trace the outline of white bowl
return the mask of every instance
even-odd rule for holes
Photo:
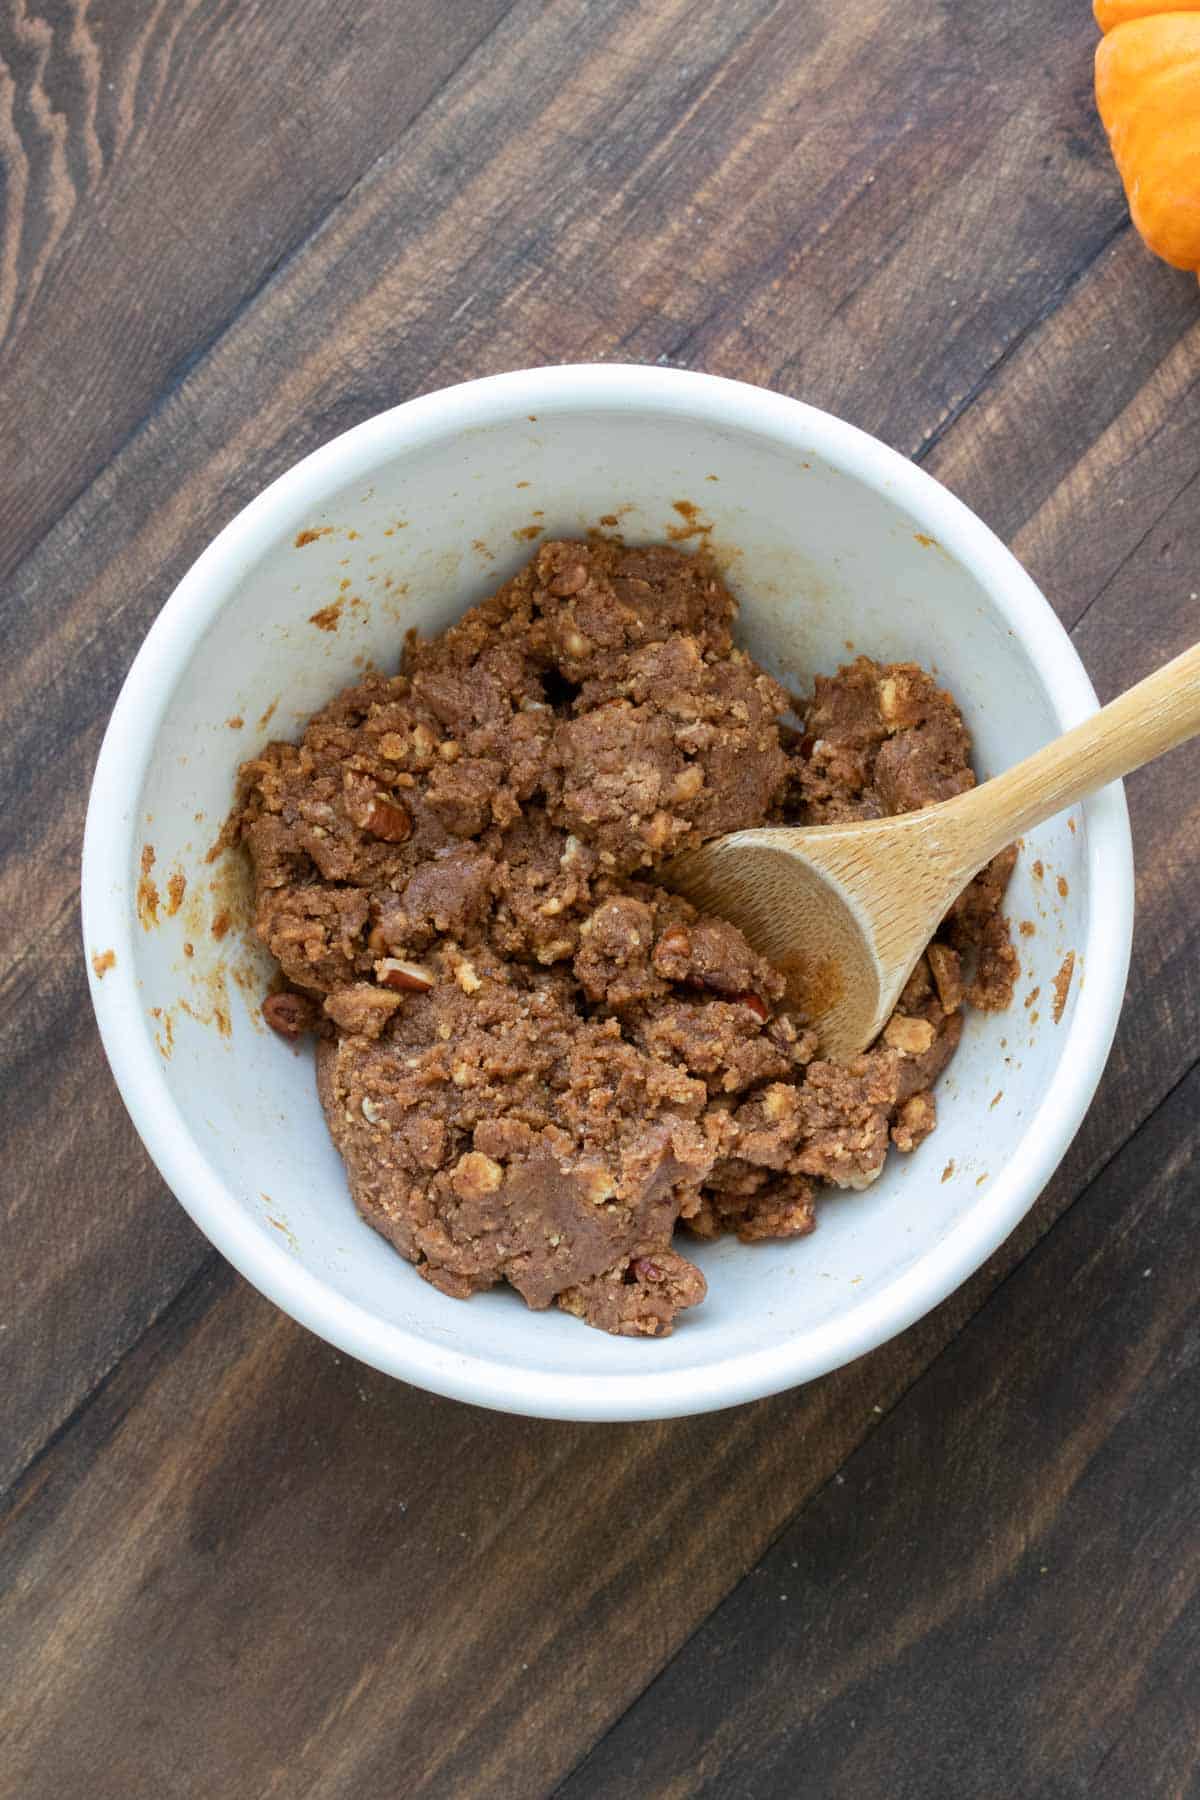
[[[740,638],[762,663],[795,687],[858,650],[932,665],[965,710],[982,776],[996,773],[1095,709],[1095,695],[1071,644],[1040,592],[989,530],[936,482],[878,442],[830,416],[766,391],[703,375],[637,367],[582,365],[500,375],[420,398],[364,423],[306,458],[249,505],[201,555],[157,618],[120,694],[98,763],[87,821],[82,892],[87,959],[116,960],[91,986],[106,1051],[128,1110],[163,1176],[202,1230],[249,1280],[300,1322],[363,1361],[430,1390],[513,1412],[583,1420],[676,1416],[753,1399],[820,1375],[877,1346],[935,1306],[973,1271],[1024,1216],[1060,1160],[1094,1092],[1115,1030],[1129,959],[1133,885],[1127,810],[1116,786],[1029,836],[1010,892],[1009,911],[1037,932],[1017,940],[1025,973],[1010,1014],[970,1017],[959,1054],[940,1087],[941,1123],[933,1137],[863,1194],[827,1194],[811,1238],[746,1248],[733,1241],[689,1247],[709,1280],[709,1297],[665,1342],[608,1338],[560,1312],[532,1313],[507,1289],[458,1303],[436,1292],[355,1214],[317,1103],[310,1061],[264,1029],[256,1009],[268,969],[235,929],[215,940],[213,918],[239,904],[233,873],[203,859],[229,809],[237,764],[270,736],[288,735],[372,659],[394,667],[405,630],[435,631],[493,588],[530,554],[532,532],[573,536],[615,513],[629,542],[654,540],[702,521],[742,603]],[[159,923],[139,923],[136,901],[144,846],[153,845]],[[1077,959],[1063,1018],[1053,1021],[1053,980],[1069,950]],[[170,875],[184,875],[188,892],[172,914]],[[334,631],[310,618],[340,604]]]

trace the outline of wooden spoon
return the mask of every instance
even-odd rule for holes
[[[917,961],[956,897],[996,852],[1047,818],[1200,732],[1200,649],[1198,644],[1078,726],[1005,773],[955,798],[892,818],[805,828],[768,828],[732,833],[672,860],[661,879],[698,906],[732,921],[788,981],[788,999],[819,1028],[824,1055],[841,1060],[861,1052],[880,1033]]]

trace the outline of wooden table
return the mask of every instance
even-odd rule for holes
[[[231,1273],[164,1189],[123,1114],[101,1055],[84,985],[75,883],[87,787],[111,701],[152,617],[207,538],[268,480],[322,440],[402,398],[470,375],[554,360],[624,358],[718,371],[805,397],[877,433],[949,484],[1009,541],[1052,599],[1105,699],[1196,638],[1200,587],[1200,289],[1149,258],[1135,238],[1089,97],[1094,32],[1085,0],[245,0],[6,0],[0,24],[0,555],[5,583],[2,683],[4,1291],[1,1788],[22,1800],[442,1796],[1032,1797],[1127,1800],[1200,1792],[1200,1365],[1196,1150],[1200,1141],[1200,755],[1193,746],[1130,782],[1140,907],[1128,1004],[1102,1091],[1056,1180],[1012,1239],[964,1289],[892,1345],[811,1387],[726,1414],[647,1427],[569,1427],[481,1413],[381,1378],[303,1332]]]

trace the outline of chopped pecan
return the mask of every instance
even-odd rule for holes
[[[431,971],[422,965],[391,957],[384,957],[375,962],[374,969],[377,981],[381,984],[398,991],[413,992],[428,992],[435,986],[435,978]]]
[[[355,821],[364,831],[381,840],[394,843],[404,843],[412,834],[412,818],[407,808],[401,802],[376,795]]]
[[[412,818],[406,806],[381,788],[377,779],[370,774],[356,769],[346,769],[343,776],[346,808],[350,820],[358,829],[382,840],[399,843],[407,840],[412,831]]]
[[[290,991],[282,991],[267,996],[262,1005],[262,1014],[267,1024],[280,1035],[293,1040],[313,1028],[317,1021],[317,1010],[313,1002],[303,995]]]

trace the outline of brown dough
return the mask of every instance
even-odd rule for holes
[[[768,822],[874,817],[944,798],[973,785],[967,734],[953,700],[916,666],[857,662],[818,683],[800,736],[780,728],[789,696],[731,643],[734,602],[708,561],[668,548],[549,542],[516,577],[438,638],[410,647],[397,677],[373,675],[318,713],[297,745],[273,743],[242,770],[238,824],[255,869],[258,932],[319,1028],[318,1092],[361,1213],[440,1290],[460,1298],[504,1279],[535,1309],[555,1303],[594,1326],[625,1335],[663,1335],[706,1285],[672,1241],[679,1223],[703,1238],[730,1229],[746,1240],[810,1232],[822,1183],[862,1188],[879,1175],[889,1146],[911,1151],[937,1123],[931,1087],[959,1041],[963,1001],[990,1008],[1010,998],[1016,963],[999,908],[1013,858],[999,857],[958,902],[878,1045],[846,1067],[821,1060],[805,1021],[775,1012],[784,985],[734,928],[657,887],[650,872],[665,857],[715,834]]]

